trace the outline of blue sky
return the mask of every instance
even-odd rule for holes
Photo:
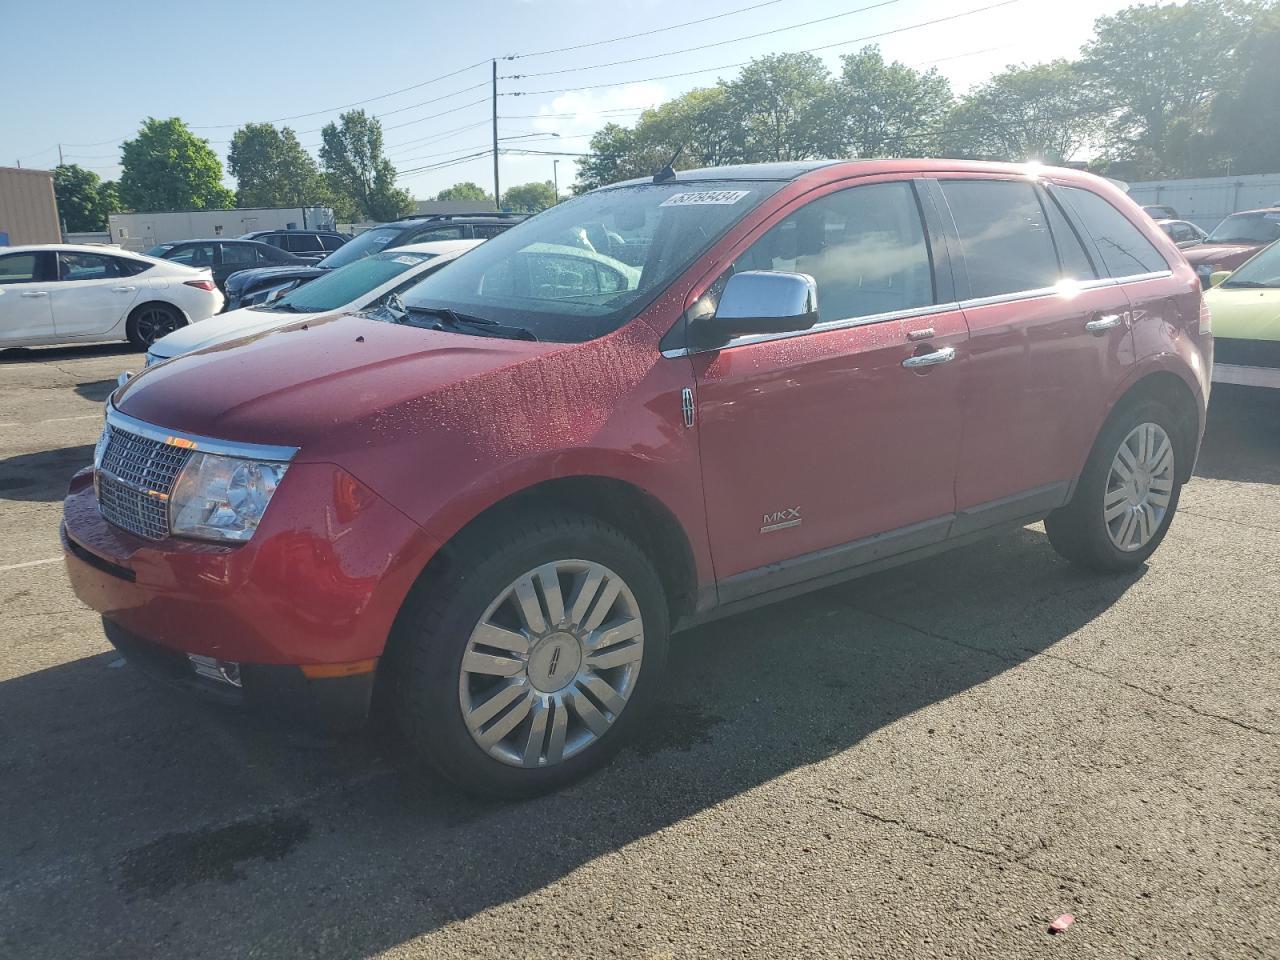
[[[515,60],[500,59],[499,80],[499,133],[507,147],[571,152],[585,150],[590,133],[608,120],[631,123],[640,109],[738,71],[731,65],[760,55],[842,43],[819,53],[835,69],[840,55],[877,42],[887,56],[915,65],[935,64],[960,92],[1010,64],[1075,55],[1097,17],[1130,5],[1120,0],[1023,0],[930,26],[916,25],[989,5],[999,0],[676,0],[455,0],[440,2],[308,0],[304,3],[226,0],[212,6],[63,0],[57,3],[15,3],[4,12],[4,70],[7,92],[0,131],[0,164],[52,168],[61,141],[66,159],[114,178],[120,138],[132,135],[145,116],[180,116],[225,157],[226,143],[239,124],[319,112],[289,121],[306,147],[318,147],[320,126],[336,117],[339,107],[413,85],[422,86],[362,105],[383,118],[388,154],[403,172],[401,184],[421,199],[460,179],[492,186],[492,160],[487,156],[440,169],[420,169],[487,148],[490,65],[486,62],[434,83],[423,82],[492,58],[519,55]],[[552,156],[502,155],[502,185],[552,178]],[[618,42],[599,41],[737,10],[731,16]],[[574,178],[573,158],[565,156],[558,165],[561,190]],[[827,21],[745,40],[738,38],[824,17]],[[710,49],[655,56],[709,43]],[[553,53],[541,52],[581,44],[597,44]]]

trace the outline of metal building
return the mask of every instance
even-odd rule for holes
[[[39,243],[57,243],[62,239],[54,190],[52,171],[21,168],[0,167],[0,246]]]
[[[1206,230],[1211,230],[1225,217],[1236,212],[1280,205],[1280,174],[1267,174],[1128,183],[1129,196],[1142,205],[1161,204],[1173,207],[1181,218],[1191,221]]]
[[[288,208],[243,208],[164,212],[110,214],[108,221],[111,242],[133,251],[143,251],[159,243],[219,237],[234,238],[255,230],[288,229],[310,229],[331,230],[335,227],[333,210],[325,207],[292,207]]]

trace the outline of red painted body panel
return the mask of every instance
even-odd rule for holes
[[[747,215],[634,319],[612,334],[578,345],[480,338],[346,317],[316,321],[247,342],[206,350],[148,370],[116,393],[115,404],[127,415],[170,429],[235,441],[297,446],[301,449],[251,542],[237,547],[141,540],[102,521],[87,476],[77,477],[65,505],[66,533],[93,554],[137,573],[135,582],[109,575],[69,552],[71,581],[81,599],[141,637],[181,650],[252,663],[338,663],[378,655],[407,590],[437,549],[486,508],[537,483],[564,477],[604,476],[630,483],[662,504],[679,521],[693,554],[698,590],[755,567],[937,516],[1041,482],[1072,479],[1109,405],[1146,370],[1172,369],[1205,400],[1209,352],[1196,331],[1200,299],[1193,272],[1154,225],[1144,233],[1173,254],[1174,277],[1140,286],[1134,332],[1085,342],[1078,334],[1088,313],[1110,307],[1104,293],[852,326],[698,355],[662,357],[660,340],[746,245],[802,198],[867,179],[963,172],[1028,176],[1028,168],[965,162],[884,160],[832,165],[802,174]],[[957,360],[921,374],[901,368],[903,358],[954,345]],[[762,537],[764,515],[800,505],[804,524]],[[698,423],[683,424],[680,393],[695,387]],[[1104,191],[1096,177],[1052,170],[1053,179]],[[908,331],[936,328],[924,344],[907,340]]]

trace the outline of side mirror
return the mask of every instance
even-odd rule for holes
[[[735,336],[744,335],[790,332],[812,328],[819,319],[816,281],[810,275],[773,271],[744,271],[730,277],[721,293],[716,311],[712,316],[700,318],[690,324],[690,345],[696,349],[712,349],[722,346]]]
[[[1211,273],[1209,285],[1210,288],[1218,286],[1230,276],[1233,271],[1227,270],[1220,270]]]

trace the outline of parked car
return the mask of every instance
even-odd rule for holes
[[[245,270],[228,281],[228,310],[252,305],[321,276],[326,270],[338,268],[375,252],[412,243],[467,239],[486,239],[495,236],[527,217],[522,214],[477,213],[406,218],[372,227],[313,266]]]
[[[1212,288],[1205,293],[1205,301],[1212,314],[1215,331],[1215,363],[1212,376],[1215,382],[1257,387],[1280,388],[1280,240],[1273,243],[1233,272],[1223,272],[1212,275]]]
[[[1159,204],[1143,205],[1142,210],[1146,213],[1153,219],[1157,221],[1164,220],[1175,220],[1179,218],[1178,214],[1171,206]]]
[[[154,343],[146,355],[147,366],[199,349],[253,335],[258,335],[334,312],[348,312],[376,308],[395,295],[401,295],[426,275],[483,242],[478,239],[415,244],[375,254],[327,273],[316,280],[269,303],[227,312],[196,327],[183,327]]]
[[[342,246],[352,238],[348,235],[327,231],[305,230],[261,230],[242,235],[241,239],[255,240],[266,243],[291,253],[308,263],[315,263]]]
[[[1164,219],[1155,221],[1161,229],[1181,250],[1204,242],[1208,235],[1204,230],[1194,224],[1184,220]]]
[[[416,284],[396,310],[324,320],[151,367],[113,393],[93,466],[74,477],[64,509],[69,580],[131,663],[195,692],[342,725],[363,722],[375,690],[388,700],[418,755],[468,790],[516,796],[555,788],[606,761],[661,693],[669,632],[1044,519],[1049,541],[1067,559],[1104,572],[1139,568],[1165,536],[1198,453],[1212,363],[1212,338],[1194,270],[1141,209],[1107,181],[1073,170],[940,159],[779,163],[665,173],[589,192],[540,213]],[[576,235],[616,238],[608,255],[564,240]]]
[[[146,251],[147,255],[190,266],[209,268],[219,289],[225,292],[227,278],[236,272],[256,266],[273,265],[280,268],[289,265],[302,265],[306,262],[294,255],[269,244],[251,240],[206,239],[174,242],[158,244]]]
[[[219,311],[223,300],[208,269],[198,269],[102,246],[52,244],[0,248],[0,347],[120,340],[127,339],[142,348],[183,325],[206,319]]]
[[[1236,268],[1251,258],[1264,247],[1280,238],[1280,206],[1233,214],[1223,219],[1207,237],[1203,243],[1185,251],[1186,258],[1192,263],[1203,286],[1207,287],[1212,273]]]

